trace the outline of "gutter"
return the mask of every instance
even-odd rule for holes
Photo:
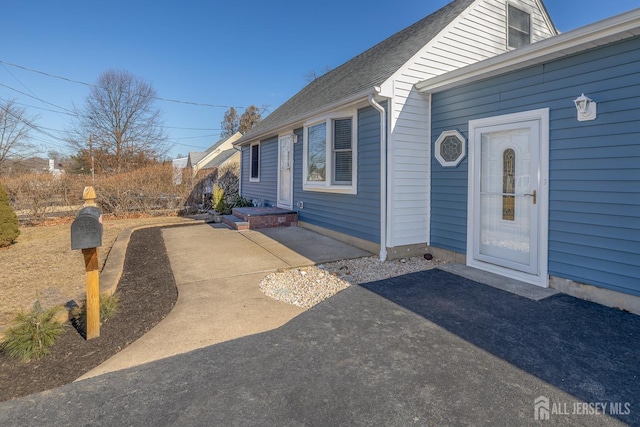
[[[379,256],[381,261],[387,260],[387,238],[386,234],[387,224],[387,211],[386,207],[387,197],[387,138],[386,111],[375,99],[375,95],[380,93],[380,87],[374,87],[375,93],[368,96],[369,104],[376,109],[380,114],[380,251]]]
[[[255,134],[250,133],[242,136],[239,140],[233,142],[233,146],[244,146],[256,140],[261,140],[267,137],[279,134],[280,130],[292,130],[291,128],[301,127],[303,123],[311,118],[322,115],[338,108],[345,108],[350,104],[354,104],[371,95],[373,91],[370,89],[356,94],[324,106],[315,110],[301,114],[280,124],[273,128],[268,128]],[[374,93],[379,93],[379,90]]]

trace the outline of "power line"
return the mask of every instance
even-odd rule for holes
[[[170,129],[189,130],[208,131],[222,131],[222,129],[210,128],[198,128],[184,127],[164,126],[164,128]]]
[[[95,85],[77,80],[61,76],[30,68],[21,65],[15,64],[0,60],[0,64],[8,65],[14,67],[27,71],[43,75],[52,78],[63,80],[68,82],[82,85],[90,87],[95,87]],[[212,104],[189,101],[179,100],[169,98],[159,97],[153,97],[153,98],[161,101],[184,104],[189,105],[209,107],[216,108],[231,108],[242,109],[246,107],[235,106],[231,106],[216,104]]]
[[[34,130],[55,140],[61,141],[66,143],[65,140],[50,133],[43,128],[35,124],[31,121],[21,116],[16,114],[9,109],[4,109],[4,113],[13,116],[17,120],[23,123],[30,128]],[[53,131],[59,131],[58,129]]]
[[[209,134],[205,135],[202,135],[186,137],[179,137],[174,139],[181,139],[179,140],[188,139],[194,139],[203,138],[216,137],[220,135],[218,134]]]
[[[38,96],[21,81],[4,65],[6,64],[0,64],[5,71],[10,75],[21,85],[33,95],[36,97]]]
[[[61,76],[56,75],[33,69],[23,66],[3,61],[0,61],[0,63],[25,70],[31,72],[62,80],[69,82],[83,85],[88,86],[92,86],[91,84]]]
[[[14,91],[30,98],[32,98],[44,103],[63,110],[71,114],[75,115],[73,111],[61,106],[52,103],[44,100],[35,96],[29,94],[14,88],[0,82],[0,86],[4,87],[10,90]]]
[[[53,112],[58,114],[62,114],[72,116],[76,116],[75,114],[67,112],[50,109],[48,108],[40,107],[32,105],[19,102],[15,102],[16,105],[21,105],[23,106],[41,110]]]
[[[185,147],[196,148],[202,151],[203,151],[207,150],[201,146],[181,143],[171,141],[167,141],[173,146],[181,146]]]

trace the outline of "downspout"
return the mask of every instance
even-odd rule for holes
[[[239,171],[238,189],[238,193],[241,197],[242,195],[242,173],[243,169],[242,154],[242,147],[238,147],[234,145],[232,145],[233,149],[239,152],[240,152]]]
[[[380,87],[374,87],[376,93],[369,95],[368,100],[371,106],[375,108],[380,114],[380,251],[379,256],[381,261],[387,260],[387,238],[386,234],[387,226],[387,211],[386,207],[387,201],[387,140],[386,111],[375,99],[375,95],[380,93]]]

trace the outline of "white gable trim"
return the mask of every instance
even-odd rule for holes
[[[200,169],[225,151],[233,148],[233,143],[241,137],[243,136],[240,132],[236,132],[235,134],[229,137],[214,150],[207,154],[199,161],[194,166],[197,173]]]
[[[559,32],[553,23],[550,17],[546,8],[542,2],[541,0],[534,0],[537,6],[538,10],[542,13],[543,17],[544,20],[547,26],[554,31],[556,35],[560,33]]]
[[[439,33],[434,37],[409,60],[404,64],[388,79],[380,86],[380,96],[391,98],[394,94],[394,87],[393,82],[397,80],[399,76],[405,75],[407,71],[413,64],[417,63],[419,58],[424,55],[425,51],[430,51],[431,46],[439,42],[443,35],[449,33],[452,29],[459,25],[460,21],[464,19],[468,15],[469,11],[476,7],[476,4],[484,0],[476,0],[471,4],[461,13],[457,16]]]
[[[629,12],[582,27],[532,44],[460,69],[417,83],[416,87],[420,93],[433,93],[448,89],[481,78],[487,78],[566,56],[609,43],[640,35],[640,9],[636,9]]]

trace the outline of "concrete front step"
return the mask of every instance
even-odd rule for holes
[[[223,223],[227,225],[231,228],[237,230],[246,230],[250,228],[249,223],[242,218],[238,217],[234,215],[223,215],[221,219]]]
[[[297,226],[297,212],[274,207],[249,207],[245,208],[234,208],[231,215],[223,216],[223,222],[233,228],[238,230],[247,229],[255,229],[281,227]]]

